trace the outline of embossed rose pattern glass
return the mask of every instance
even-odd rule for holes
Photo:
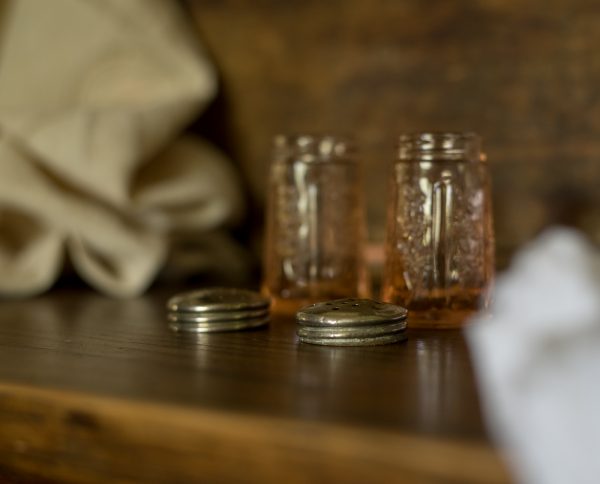
[[[365,230],[360,172],[352,144],[348,139],[332,136],[277,136],[274,141],[274,157],[270,172],[264,264],[263,292],[273,298],[272,310],[281,313],[292,313],[308,303],[330,299],[368,295],[368,281],[362,255]]]
[[[382,300],[406,306],[409,310],[408,327],[458,327],[479,308],[487,306],[494,270],[494,242],[489,175],[479,136],[471,133],[422,133],[401,135],[397,162],[393,164],[386,236],[386,261],[382,286]]]

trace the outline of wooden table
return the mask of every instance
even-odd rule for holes
[[[268,330],[198,336],[171,333],[164,322],[164,303],[171,291],[159,291],[135,300],[115,301],[85,290],[60,290],[34,300],[0,302],[0,476],[9,481],[156,482],[458,482],[507,482],[509,478],[484,429],[467,348],[460,332],[411,332],[407,343],[377,347],[355,348],[318,347],[298,343],[293,320],[274,318]]]

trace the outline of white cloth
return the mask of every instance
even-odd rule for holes
[[[205,142],[180,135],[182,128],[201,112],[216,92],[216,74],[195,42],[174,2],[163,0],[11,0],[4,14],[0,43],[0,293],[14,295],[36,294],[50,287],[61,271],[65,253],[81,276],[95,288],[119,297],[141,293],[150,283],[166,258],[169,234],[176,229],[211,231],[239,214],[241,200],[234,171],[227,160]]]
[[[519,482],[535,484],[594,483],[600,482],[600,353],[600,255],[579,233],[565,229],[552,229],[543,234],[516,256],[509,271],[498,279],[491,319],[480,318],[466,329],[482,394],[485,412],[492,434],[505,450]]]

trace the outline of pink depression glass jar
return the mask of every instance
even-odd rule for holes
[[[344,137],[328,135],[322,136],[306,135],[282,136],[274,138],[273,158],[270,171],[262,291],[272,298],[272,311],[287,314],[295,313],[302,306],[315,302],[346,297],[367,297],[369,292],[369,283],[363,256],[365,237],[364,204],[359,165],[352,142]]]
[[[448,328],[459,327],[478,309],[487,307],[494,271],[494,239],[492,215],[490,179],[485,156],[481,150],[481,138],[473,133],[419,133],[400,135],[398,157],[393,166],[388,213],[385,253],[386,259],[382,284],[382,299],[409,308],[408,327]]]

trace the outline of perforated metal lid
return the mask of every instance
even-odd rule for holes
[[[318,303],[302,308],[297,314],[298,324],[305,326],[329,326],[344,327],[372,325],[403,321],[407,316],[407,309],[396,305],[367,299],[348,298]]]
[[[398,306],[368,299],[347,298],[318,303],[302,308],[297,314],[298,329],[297,333],[301,342],[320,345],[341,346],[363,346],[389,344],[404,341],[406,337],[406,325],[407,309]]]

